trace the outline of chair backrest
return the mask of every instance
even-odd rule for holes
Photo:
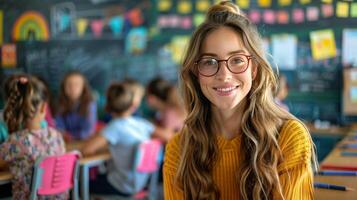
[[[78,177],[79,163],[80,153],[76,151],[57,156],[50,156],[39,158],[36,162],[34,168],[34,172],[32,180],[31,197],[30,199],[36,199],[38,195],[53,195],[62,193],[70,189],[73,189],[72,195],[74,199],[78,199]]]
[[[139,144],[136,155],[136,171],[144,173],[151,173],[156,171],[159,170],[162,159],[162,146],[161,142],[157,139],[152,139],[150,140],[146,140]]]

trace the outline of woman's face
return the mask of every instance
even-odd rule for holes
[[[78,101],[81,96],[83,92],[84,84],[84,80],[82,76],[74,74],[74,75],[69,76],[66,81],[64,86],[65,88],[65,93],[68,98],[72,101]]]
[[[249,92],[252,86],[253,76],[255,76],[256,68],[252,69],[252,62],[248,58],[249,62],[248,68],[244,72],[237,74],[232,73],[227,67],[227,62],[221,61],[218,63],[219,69],[215,75],[209,77],[199,74],[199,83],[202,91],[205,96],[218,110],[225,111],[231,110],[237,107],[245,98]],[[217,60],[225,60],[234,55],[238,54],[251,55],[244,46],[240,35],[231,28],[227,27],[222,27],[207,35],[202,44],[200,58],[213,58]],[[239,60],[233,62],[239,63]]]

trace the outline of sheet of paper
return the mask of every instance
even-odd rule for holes
[[[272,55],[275,62],[281,70],[282,69],[295,69],[297,64],[297,38],[295,35],[289,34],[281,34],[277,35],[273,35],[272,38]]]
[[[343,30],[342,43],[342,63],[345,65],[349,66],[351,65],[357,67],[357,48],[356,50],[357,44],[357,29],[345,29]]]

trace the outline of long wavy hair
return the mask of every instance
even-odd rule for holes
[[[278,176],[277,165],[283,159],[277,140],[281,128],[284,122],[289,119],[296,119],[292,115],[278,107],[273,101],[273,93],[276,89],[277,83],[276,76],[266,58],[263,50],[260,36],[255,26],[242,14],[237,6],[229,2],[222,2],[211,7],[208,12],[205,20],[196,30],[190,40],[183,62],[181,70],[181,86],[185,107],[188,115],[181,136],[181,157],[176,178],[177,185],[183,190],[186,199],[219,199],[220,193],[213,180],[212,173],[218,155],[217,132],[221,130],[212,113],[211,103],[204,95],[199,86],[197,69],[194,63],[199,59],[202,44],[207,35],[222,27],[230,27],[240,36],[245,47],[254,58],[253,63],[258,69],[250,91],[246,97],[246,108],[242,115],[240,131],[242,136],[240,149],[243,155],[243,161],[240,168],[237,172],[236,177],[239,183],[240,199],[248,200],[253,199],[272,199],[276,191],[284,199]]]
[[[38,111],[40,104],[48,100],[48,95],[47,90],[44,84],[36,78],[23,74],[21,75],[17,75],[10,77],[7,83],[7,100],[4,111],[4,119],[6,123],[10,133],[16,132],[16,131],[24,129],[27,121],[35,117],[35,116]]]
[[[60,86],[59,101],[59,106],[58,113],[62,115],[65,115],[73,111],[74,107],[75,106],[77,102],[73,102],[66,94],[65,88],[65,84],[66,84],[68,79],[72,76],[80,76],[83,80],[84,84],[83,85],[83,90],[81,95],[79,99],[79,114],[82,116],[87,116],[87,115],[89,111],[89,104],[93,101],[93,97],[91,89],[89,84],[86,78],[81,72],[77,71],[72,71],[68,73],[67,73],[63,79]]]

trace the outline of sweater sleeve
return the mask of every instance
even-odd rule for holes
[[[180,160],[179,149],[179,134],[178,134],[174,136],[174,138],[167,144],[166,148],[164,164],[163,168],[164,190],[164,199],[167,200],[183,200],[183,194],[182,192],[175,183],[175,178],[177,171],[178,165]]]
[[[288,120],[284,125],[280,133],[279,139],[279,143],[283,156],[283,161],[278,165],[278,169],[279,177],[281,183],[282,189],[282,193],[286,200],[306,200],[313,199],[313,173],[311,165],[312,143],[309,133],[303,125],[299,121],[293,120]]]

